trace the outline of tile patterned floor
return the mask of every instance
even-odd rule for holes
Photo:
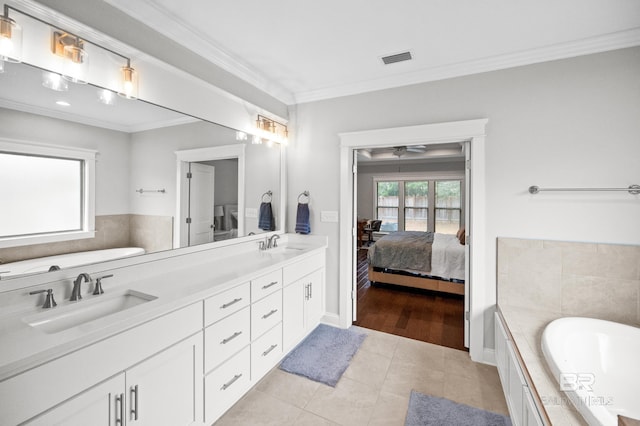
[[[466,352],[409,339],[372,330],[362,328],[368,335],[343,376],[335,388],[318,383],[299,376],[283,372],[276,367],[215,423],[216,426],[233,425],[294,425],[298,426],[343,425],[355,426],[360,425],[403,426],[411,390],[446,398],[472,406],[507,415],[507,409],[496,368],[491,366],[472,362]]]

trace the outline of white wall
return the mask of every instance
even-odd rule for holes
[[[495,304],[496,280],[496,237],[507,237],[631,244],[640,244],[640,197],[622,193],[570,193],[529,195],[527,189],[531,184],[545,187],[618,187],[640,182],[640,47],[616,51],[347,97],[298,105],[290,112],[295,121],[295,139],[288,149],[289,198],[304,189],[310,189],[315,206],[312,210],[312,232],[329,236],[327,263],[327,310],[339,314],[339,262],[349,258],[349,254],[339,253],[338,223],[320,223],[320,210],[339,210],[339,133],[345,132],[482,118],[488,118],[486,146],[486,247],[474,248],[486,251],[486,301]],[[485,347],[493,347],[491,312],[485,312]],[[295,203],[290,202],[288,229],[294,230]]]

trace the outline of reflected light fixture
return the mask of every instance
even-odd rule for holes
[[[16,23],[13,19],[9,18],[9,7],[5,3],[4,8],[4,14],[0,18],[0,61],[17,62],[21,62],[22,58],[22,27]]]
[[[53,31],[52,38],[52,52],[57,55],[65,58],[63,65],[63,77],[68,80],[74,83],[83,84],[87,84],[87,78],[89,62],[89,56],[84,47],[84,41],[72,34],[60,31]]]
[[[112,106],[116,104],[116,95],[113,91],[106,89],[99,89],[98,92],[98,100],[103,104],[107,105]]]
[[[130,59],[127,58],[127,65],[121,68],[121,89],[118,94],[123,97],[127,99],[137,99],[138,95],[138,75],[135,69],[131,67],[130,63]]]
[[[59,74],[52,72],[47,71],[43,71],[42,76],[42,85],[45,87],[55,91],[68,91],[68,82]]]
[[[258,115],[256,122],[256,133],[253,138],[252,143],[257,144],[269,142],[284,145],[288,144],[288,130],[286,125],[261,115]]]

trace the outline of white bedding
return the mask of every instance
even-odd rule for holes
[[[452,279],[465,280],[465,246],[461,245],[455,235],[443,234],[435,233],[432,248],[431,270],[430,275],[437,276],[446,279]]]

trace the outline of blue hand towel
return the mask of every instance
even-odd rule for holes
[[[270,202],[262,202],[260,206],[259,218],[259,222],[258,227],[263,230],[270,231],[275,230],[275,221],[273,216],[272,207]]]
[[[298,203],[297,210],[297,214],[295,232],[302,234],[309,234],[311,230],[310,227],[310,215],[308,203]]]

